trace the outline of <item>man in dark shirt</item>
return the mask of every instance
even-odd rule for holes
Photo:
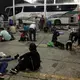
[[[30,52],[26,53],[19,58],[19,64],[13,69],[11,69],[11,73],[14,73],[15,74],[20,71],[24,71],[24,70],[28,69],[32,71],[38,70],[40,66],[40,56],[38,52],[37,53],[36,45],[33,43],[31,43],[29,47]]]

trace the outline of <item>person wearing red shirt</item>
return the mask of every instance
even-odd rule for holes
[[[20,36],[20,40],[18,41],[26,41],[26,35],[24,31],[23,31]]]

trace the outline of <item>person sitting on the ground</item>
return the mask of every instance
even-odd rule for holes
[[[20,40],[18,41],[26,41],[26,32],[24,31],[22,31],[20,36]]]
[[[53,30],[52,42],[56,43],[58,35],[59,36],[60,35],[58,31],[56,30],[57,29]]]
[[[6,29],[5,31],[4,28],[0,28],[0,41],[7,41],[11,40],[11,36]]]
[[[7,29],[8,32],[11,36],[11,40],[14,40],[15,38],[11,31],[10,30],[9,26]]]
[[[69,36],[69,38],[72,42],[72,43],[77,41],[78,38],[77,33],[78,32],[71,32]]]
[[[39,69],[40,68],[40,64],[41,60],[40,62],[40,57],[39,53],[38,53],[36,48],[38,47],[33,43],[31,43],[29,47],[30,52],[26,53],[20,57],[18,65],[14,68],[13,68],[9,71],[14,74],[18,73],[19,71],[23,71],[27,69],[32,70],[30,71],[35,71]]]
[[[66,44],[66,49],[69,50],[67,49],[72,50],[72,41],[69,39]]]

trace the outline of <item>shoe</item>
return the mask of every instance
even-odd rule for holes
[[[22,40],[17,40],[20,42]]]
[[[0,77],[1,76],[4,74],[0,73]]]
[[[10,69],[10,73],[15,74],[17,74],[17,70],[15,69]]]
[[[18,59],[19,55],[18,53],[15,57],[14,55],[14,59]]]

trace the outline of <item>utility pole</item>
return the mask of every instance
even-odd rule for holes
[[[44,27],[46,27],[46,2],[48,1],[44,0],[44,16],[45,20]]]
[[[56,0],[54,0],[54,4],[56,4]]]
[[[78,4],[79,8],[78,11],[79,9],[78,20],[78,27],[79,25],[78,32],[78,46],[80,46],[80,4]]]
[[[13,21],[15,24],[15,0],[13,0]]]
[[[44,16],[46,19],[46,0],[44,0]]]

